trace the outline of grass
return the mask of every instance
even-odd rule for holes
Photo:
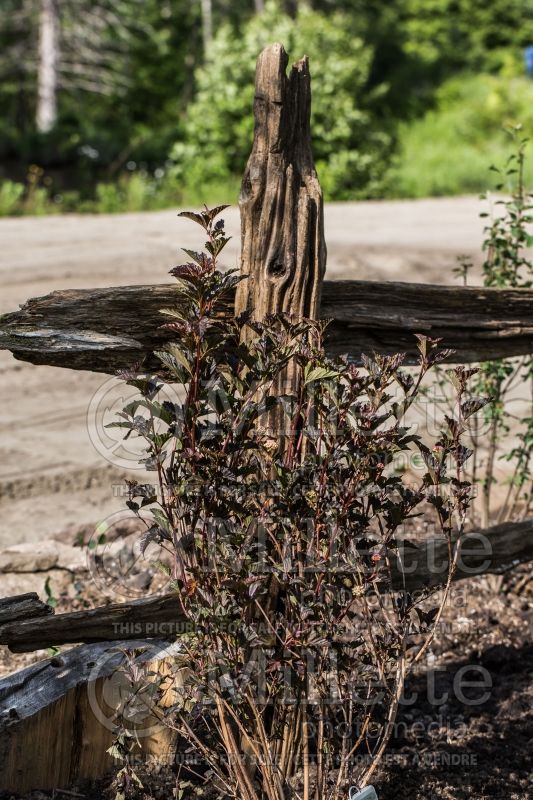
[[[43,182],[42,168],[31,166],[26,183],[5,180],[0,183],[0,217],[13,216],[38,216],[63,213],[124,213],[157,210],[181,206],[199,206],[207,202],[212,205],[225,203],[236,204],[239,192],[239,181],[215,182],[199,187],[181,187],[175,179],[167,176],[157,179],[143,172],[127,173],[114,182],[101,182],[96,185],[93,198],[85,199],[77,190],[57,194]]]
[[[489,171],[491,165],[502,166],[510,154],[510,141],[505,129],[521,123],[525,138],[533,136],[533,80],[486,75],[463,75],[445,83],[438,92],[436,108],[430,111],[422,118],[400,128],[398,150],[388,174],[387,186],[389,196],[412,198],[452,195],[483,192],[491,181],[496,182]],[[533,182],[533,161],[529,162],[526,180],[530,186]]]

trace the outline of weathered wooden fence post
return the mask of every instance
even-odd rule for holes
[[[235,301],[235,313],[249,312],[253,319],[263,321],[268,315],[282,313],[295,321],[305,318],[317,319],[320,305],[320,296],[326,263],[322,194],[312,157],[310,124],[311,90],[308,60],[305,56],[294,65],[287,76],[288,55],[281,44],[274,44],[263,51],[257,60],[254,111],[255,127],[253,145],[242,183],[240,200],[241,222],[241,274],[247,277],[238,285]],[[290,363],[275,380],[271,390],[277,396],[285,393],[296,394],[297,366]],[[286,431],[283,410],[278,408],[271,412],[267,426],[271,436],[283,437]],[[249,742],[244,738],[241,742],[242,754],[251,758],[246,762],[249,777],[256,771]],[[277,583],[272,579],[270,589],[270,603],[275,606],[277,600]],[[249,328],[243,328],[243,338],[253,337],[254,332]]]
[[[236,314],[250,308],[255,319],[261,319],[270,313],[284,312],[298,318],[316,318],[319,306],[321,285],[325,270],[326,248],[324,236],[322,194],[311,153],[310,117],[311,97],[308,61],[306,56],[294,65],[288,77],[286,73],[288,56],[281,44],[274,44],[262,52],[257,63],[254,112],[255,130],[253,146],[243,179],[240,199],[241,219],[241,271],[250,277],[238,287],[235,305]]]
[[[307,56],[298,61],[287,76],[288,57],[282,45],[275,44],[262,51],[257,62],[254,111],[255,127],[253,147],[243,178],[240,200],[241,220],[241,273],[248,276],[237,288],[235,304],[236,315],[248,309],[254,319],[263,320],[267,315],[283,312],[295,319],[317,318],[326,263],[322,193],[312,158],[310,124],[311,96],[310,76]],[[277,392],[296,378],[290,365],[272,390]]]

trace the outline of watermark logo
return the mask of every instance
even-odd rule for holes
[[[177,674],[170,673],[162,676],[155,675],[153,670],[148,668],[154,661],[178,664],[179,645],[174,644],[164,648],[148,648],[139,652],[113,649],[105,651],[95,662],[90,672],[87,686],[89,705],[95,717],[104,728],[114,733],[121,728],[134,734],[137,739],[150,737],[166,729],[164,713],[160,700],[162,681],[170,686],[176,682]]]
[[[110,598],[131,600],[147,596],[155,578],[157,578],[157,591],[166,587],[170,581],[167,562],[168,555],[157,542],[151,542],[145,546],[143,535],[147,528],[141,520],[127,511],[118,511],[99,523],[88,542],[86,550],[88,571],[94,583],[103,594]]]
[[[159,420],[152,420],[141,395],[138,389],[115,377],[110,377],[104,381],[91,398],[87,412],[87,429],[91,442],[98,454],[115,467],[126,470],[143,469],[143,464],[139,463],[146,455],[146,441],[136,433],[132,434],[127,428],[109,426],[125,420],[119,416],[125,407],[135,408],[135,416],[138,422],[137,431],[142,431],[143,425],[159,427]],[[168,402],[181,405],[183,397],[179,387],[170,384],[162,383],[156,398],[159,403]]]

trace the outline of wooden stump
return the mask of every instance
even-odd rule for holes
[[[237,314],[249,308],[254,319],[264,319],[268,314],[284,312],[296,318],[316,318],[319,306],[321,285],[326,266],[326,249],[323,226],[323,206],[322,193],[314,166],[311,148],[310,121],[311,93],[308,61],[305,56],[293,66],[289,76],[285,73],[289,59],[282,45],[276,44],[262,51],[257,63],[254,113],[255,127],[253,147],[243,179],[240,199],[241,221],[241,272],[249,277],[238,286],[235,308]]]

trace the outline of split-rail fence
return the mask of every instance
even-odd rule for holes
[[[330,318],[326,347],[331,354],[347,353],[356,363],[362,354],[406,352],[408,362],[416,359],[416,333],[442,339],[442,346],[454,348],[456,362],[473,362],[532,353],[533,349],[533,290],[442,287],[421,284],[323,280],[326,264],[322,196],[311,153],[310,120],[310,79],[307,59],[300,60],[286,76],[288,57],[280,45],[272,45],[259,56],[256,75],[254,144],[243,180],[241,195],[241,270],[247,277],[223,313],[234,314],[249,308],[258,319],[270,313],[287,312],[296,317]],[[105,683],[124,660],[124,649],[144,649],[143,659],[164,666],[169,644],[154,637],[154,629],[181,625],[179,605],[173,593],[57,616],[33,594],[0,600],[0,642],[16,653],[69,644],[79,645],[0,680],[0,772],[2,789],[16,792],[69,786],[73,781],[98,778],[110,768],[112,732],[93,711],[105,703]],[[176,301],[172,286],[130,286],[113,288],[60,291],[28,301],[19,311],[0,317],[0,347],[31,363],[112,373],[142,360],[147,369],[158,369],[152,352],[164,345],[168,335],[161,327],[159,310]],[[497,572],[533,558],[533,519],[518,523],[507,523],[467,535],[456,579],[487,572]],[[414,591],[437,585],[444,577],[428,568],[429,561],[446,569],[447,551],[440,542],[431,540],[405,550],[402,565],[396,567],[395,584]],[[141,743],[144,756],[172,751],[171,733],[157,726]]]

